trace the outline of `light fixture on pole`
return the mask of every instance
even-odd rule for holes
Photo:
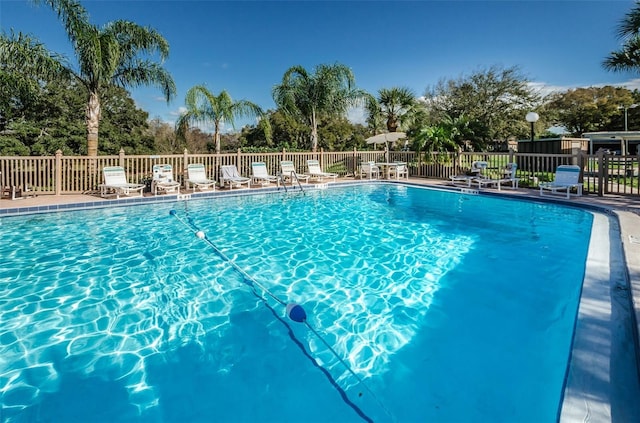
[[[639,105],[637,104],[632,104],[628,106],[618,106],[618,109],[621,110],[623,109],[624,111],[624,130],[625,132],[628,131],[628,109],[637,107]]]
[[[531,140],[533,143],[534,139],[534,124],[539,120],[539,116],[537,113],[533,112],[528,112],[525,118],[529,123],[530,121],[531,127]]]

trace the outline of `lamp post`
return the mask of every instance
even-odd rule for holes
[[[618,109],[621,110],[623,109],[624,111],[624,131],[627,132],[628,130],[628,109],[637,107],[639,105],[637,104],[632,104],[628,106],[618,106]]]
[[[533,143],[534,139],[534,124],[539,120],[539,116],[537,113],[533,112],[528,112],[525,118],[529,123],[530,121],[531,127],[531,140]]]

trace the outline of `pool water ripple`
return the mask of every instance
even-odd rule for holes
[[[495,337],[511,337],[500,349],[524,351],[543,368],[555,368],[557,359],[549,360],[544,349],[535,346],[547,337],[568,351],[567,330],[571,330],[580,282],[564,287],[557,280],[536,275],[569,275],[574,256],[558,260],[558,251],[571,248],[579,255],[591,223],[588,213],[537,204],[502,201],[397,186],[373,185],[311,192],[303,196],[266,195],[45,215],[27,219],[5,218],[2,227],[5,244],[1,252],[5,264],[0,271],[0,390],[6,422],[23,422],[33,407],[45,407],[71,384],[123,384],[126,398],[99,412],[98,419],[147,422],[164,421],[201,421],[212,412],[222,421],[272,421],[301,407],[322,421],[360,421],[358,416],[340,406],[325,377],[317,372],[291,343],[290,335],[253,294],[242,276],[168,212],[171,208],[205,232],[209,240],[245,272],[280,299],[305,305],[309,323],[361,379],[356,379],[315,335],[292,323],[295,336],[301,339],[312,355],[367,412],[381,420],[389,418],[371,398],[359,398],[363,379],[392,409],[398,421],[449,420],[470,416],[495,420],[520,420],[523,415],[509,402],[524,395],[516,392],[503,408],[483,405],[480,394],[447,386],[445,381],[481,378],[488,363],[476,363],[480,370],[469,370],[470,352],[481,343],[486,358],[500,350],[479,337],[481,324],[496,318]],[[527,289],[528,276],[512,274],[528,261],[533,261],[536,289]],[[569,233],[560,242],[553,236],[558,215],[571,222],[562,226]],[[301,392],[288,383],[289,370],[308,384],[308,392]],[[469,395],[474,409],[459,411],[451,398]],[[529,337],[517,331],[524,322],[546,335]],[[503,363],[487,358],[497,370],[512,374],[511,359]],[[573,303],[550,303],[548,298],[559,291]],[[554,405],[532,414],[532,420],[555,413]],[[257,399],[249,409],[238,403],[243,396]],[[466,325],[455,316],[477,313]],[[529,225],[504,226],[515,219],[528,221]],[[518,316],[512,321],[501,321],[504,312]],[[55,409],[61,419],[68,415],[63,407]],[[450,333],[464,333],[466,338],[450,339]],[[268,300],[276,312],[283,312],[279,304]],[[42,259],[32,268],[34,256]],[[74,406],[91,410],[91,404]]]

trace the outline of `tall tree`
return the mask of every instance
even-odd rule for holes
[[[0,114],[13,117],[0,132],[0,155],[53,155],[56,150],[61,150],[66,155],[86,154],[86,127],[83,117],[83,112],[86,105],[86,89],[76,81],[60,79],[41,84],[39,90],[21,101],[12,103],[10,109],[5,109],[0,102]],[[128,91],[122,88],[111,86],[102,89],[100,94],[103,106],[103,114],[100,127],[101,151],[107,154],[117,154],[122,147],[127,154],[150,154],[153,150],[153,139],[148,132],[148,113],[137,108]]]
[[[358,104],[367,94],[355,87],[355,79],[351,69],[341,64],[328,65],[324,64],[316,67],[315,72],[311,73],[301,66],[294,66],[288,69],[283,76],[281,84],[274,87],[272,93],[276,105],[285,112],[296,116],[306,121],[311,130],[311,149],[315,152],[318,146],[318,123],[324,117],[344,117],[349,107]]]
[[[613,52],[602,62],[605,69],[613,71],[640,71],[640,2],[636,1],[636,4],[620,23],[617,29],[617,36],[623,43],[621,49]]]
[[[227,122],[234,126],[235,117],[260,117],[264,114],[259,106],[247,100],[233,101],[229,94],[224,90],[217,96],[211,92],[203,85],[197,85],[188,90],[186,95],[185,102],[187,110],[181,115],[176,123],[178,134],[184,135],[191,124],[203,124],[212,123],[214,126],[214,134],[215,150],[218,155],[220,152],[220,133],[223,123]]]
[[[470,140],[476,147],[483,148],[497,140],[506,140],[510,136],[526,136],[528,125],[524,118],[527,112],[536,109],[541,101],[539,94],[529,85],[527,79],[522,75],[517,67],[505,68],[494,66],[485,70],[481,70],[455,80],[441,81],[434,87],[427,89],[425,96],[430,115],[437,119],[445,119],[448,115],[453,121],[463,116],[468,120],[468,129],[471,136]],[[545,120],[545,116],[541,116],[541,122]]]
[[[565,92],[553,94],[543,108],[546,114],[553,117],[552,123],[565,128],[574,136],[581,136],[584,132],[608,130],[615,130],[613,123],[618,123],[617,131],[624,128],[621,118],[621,107],[627,107],[634,102],[633,92],[621,87],[605,86],[603,87],[594,87],[571,89]]]
[[[168,102],[175,93],[175,84],[169,73],[158,63],[145,57],[158,54],[161,60],[167,59],[169,51],[169,44],[155,29],[140,26],[132,22],[123,20],[112,21],[101,27],[91,24],[86,10],[77,0],[31,0],[37,4],[46,4],[54,10],[62,22],[68,37],[72,44],[77,61],[77,67],[64,66],[87,90],[88,96],[85,116],[87,129],[87,155],[96,156],[98,152],[98,138],[101,115],[101,88],[113,85],[125,88],[147,85],[155,85],[161,89]]]

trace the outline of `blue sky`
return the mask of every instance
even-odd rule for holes
[[[233,98],[250,100],[265,109],[274,109],[271,91],[289,67],[300,64],[311,71],[318,64],[339,62],[352,68],[359,87],[375,94],[380,88],[409,87],[418,97],[440,80],[461,77],[492,66],[517,67],[538,88],[545,91],[589,86],[620,85],[633,89],[640,85],[637,74],[608,72],[600,65],[607,54],[621,45],[615,36],[616,27],[635,3],[630,0],[576,1],[565,0],[541,1],[211,1],[92,0],[83,2],[94,24],[100,25],[116,19],[124,19],[155,28],[169,41],[171,50],[165,65],[176,81],[177,97],[169,104],[161,100],[159,90],[149,88],[132,90],[132,95],[139,107],[168,122],[174,122],[183,104],[187,90],[197,84],[206,84],[214,94],[226,89]],[[0,26],[3,31],[20,31],[35,36],[51,50],[74,58],[63,28],[51,8],[33,5],[29,0],[0,0]],[[237,129],[246,122],[236,122]]]

